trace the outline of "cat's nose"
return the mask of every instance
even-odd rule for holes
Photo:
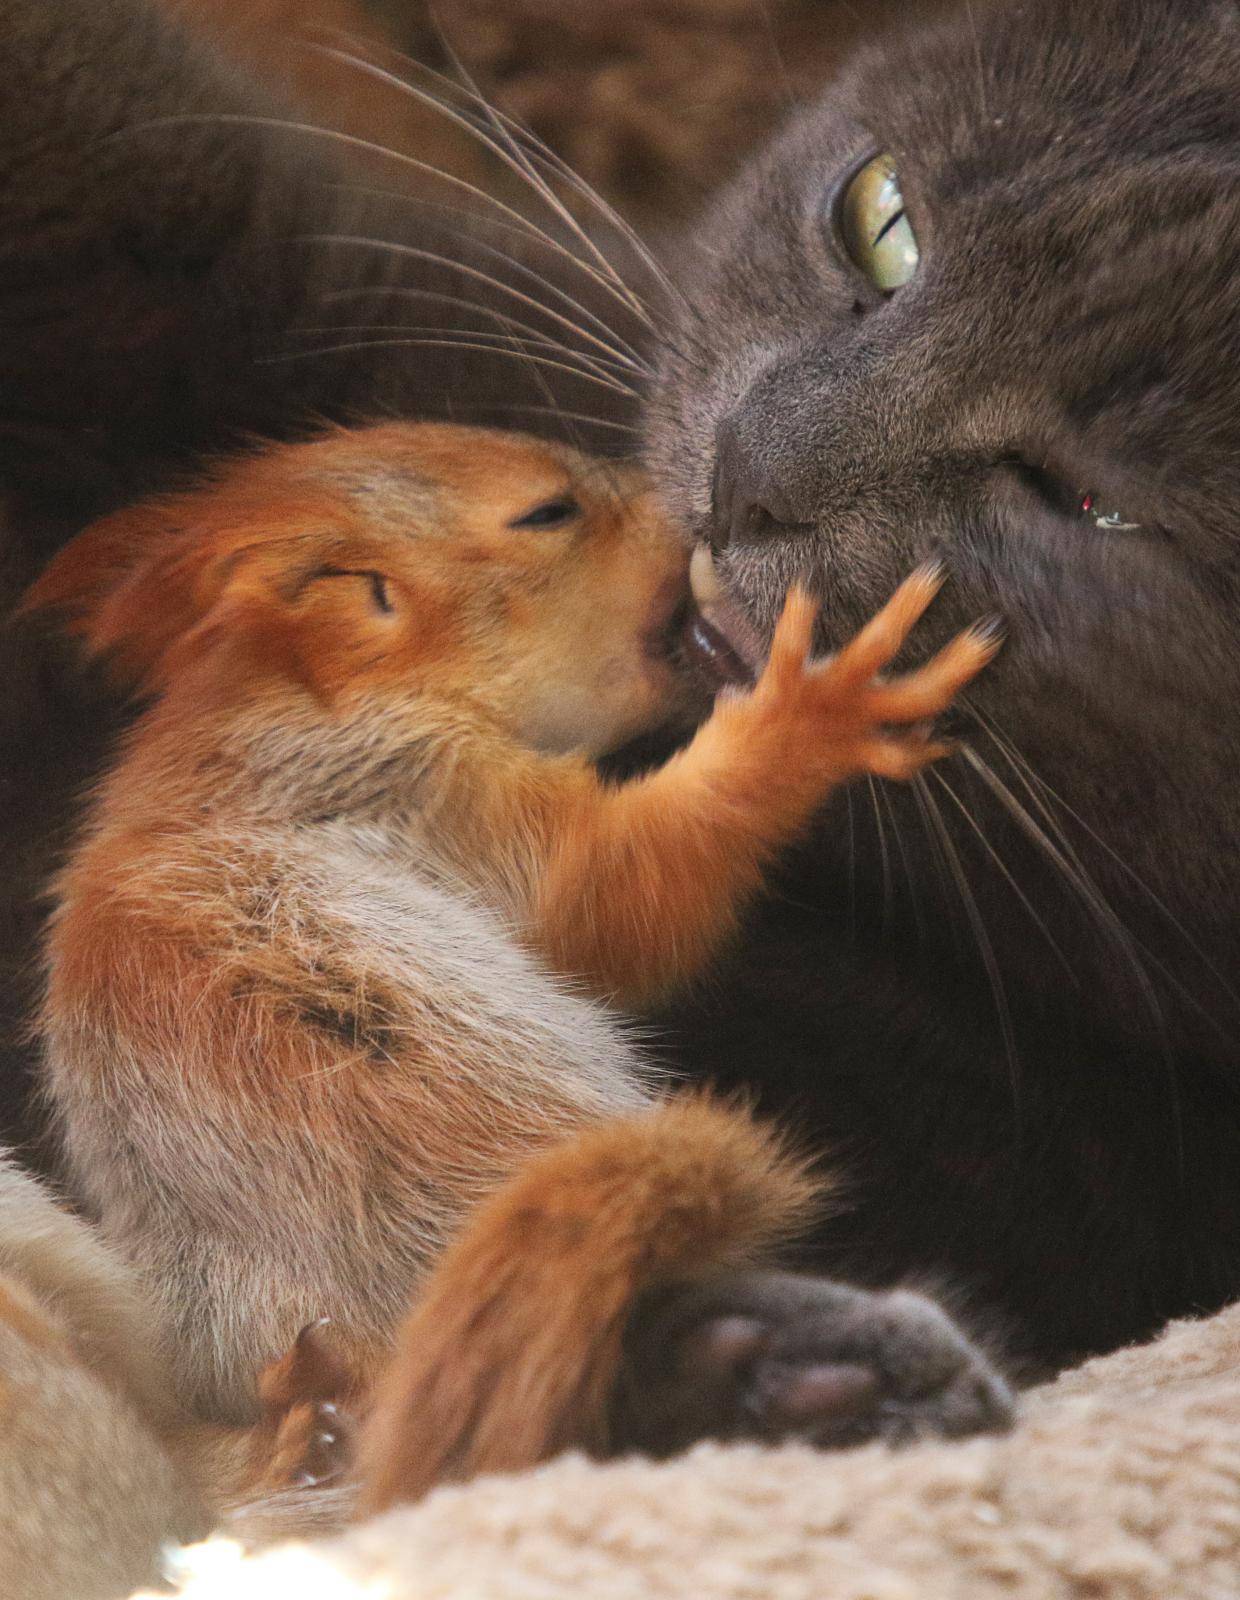
[[[800,531],[809,525],[797,520],[784,492],[755,462],[740,440],[731,419],[725,418],[716,429],[716,456],[712,490],[712,506],[710,544],[718,552],[732,543],[747,544]]]

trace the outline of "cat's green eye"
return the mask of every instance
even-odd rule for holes
[[[893,157],[885,152],[874,157],[853,176],[843,195],[838,214],[840,233],[849,257],[880,291],[891,293],[907,284],[916,273],[921,255],[900,188]]]

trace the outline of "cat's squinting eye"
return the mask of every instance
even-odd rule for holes
[[[1098,528],[1108,531],[1128,532],[1141,530],[1142,525],[1127,520],[1118,512],[1106,510],[1100,506],[1095,495],[1091,492],[1087,492],[1079,497],[1079,515],[1090,517]]]
[[[541,529],[558,527],[577,516],[580,510],[578,503],[570,496],[566,495],[541,503],[508,524],[511,529],[537,528]]]
[[[844,248],[855,266],[883,293],[891,294],[912,280],[920,263],[920,250],[907,211],[892,155],[883,153],[871,158],[848,182],[837,210],[837,225]]]
[[[1059,515],[1075,520],[1087,520],[1103,532],[1142,532],[1145,525],[1129,520],[1124,514],[1103,505],[1093,490],[1083,491],[1070,487],[1070,483],[1042,466],[1035,466],[1019,457],[1012,457],[1008,462],[1026,486],[1035,492],[1040,499]]]

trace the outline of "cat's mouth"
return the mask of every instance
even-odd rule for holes
[[[687,663],[703,677],[713,690],[728,685],[749,685],[753,683],[763,652],[759,637],[740,606],[728,591],[715,566],[710,547],[703,543],[695,546],[690,565],[691,600],[681,632],[681,644]]]

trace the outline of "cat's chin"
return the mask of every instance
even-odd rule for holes
[[[759,638],[740,605],[726,588],[715,567],[709,546],[700,543],[694,550],[690,568],[692,599],[681,633],[681,644],[687,664],[714,689],[730,686],[748,687],[754,682],[762,654]]]

